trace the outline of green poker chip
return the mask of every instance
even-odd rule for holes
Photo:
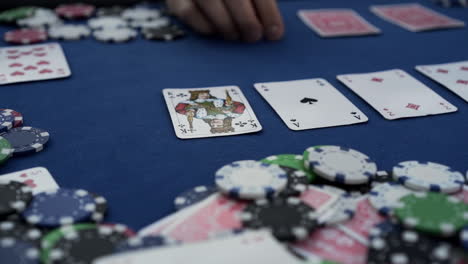
[[[444,236],[448,236],[452,235],[468,224],[468,205],[464,203],[458,198],[440,193],[430,192],[422,192],[420,193],[410,194],[401,198],[396,208],[394,209],[395,215],[405,226],[421,231]]]
[[[8,140],[0,136],[0,165],[7,161],[12,155],[14,151],[12,148],[12,147]]]
[[[298,170],[305,172],[310,182],[312,182],[315,178],[315,174],[314,174],[307,170],[304,166],[303,156],[299,155],[291,154],[282,154],[278,155],[273,155],[268,157],[261,160],[262,163],[273,164],[280,165],[278,166],[290,168]]]
[[[20,7],[4,11],[0,13],[0,22],[7,23],[13,23],[21,19],[27,18],[31,16],[35,13],[36,7],[33,7],[27,6],[25,7]]]

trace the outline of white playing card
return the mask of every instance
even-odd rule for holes
[[[354,124],[368,121],[368,117],[356,107],[334,87],[324,79],[309,79],[304,80],[264,83],[258,83],[254,85],[256,89],[272,107],[291,130],[301,130]]]
[[[223,86],[221,87],[195,88],[181,89],[164,89],[163,93],[177,137],[184,139],[236,135],[261,131],[262,127],[253,110],[239,87],[235,86]]]
[[[426,65],[416,66],[417,70],[437,82],[443,85],[453,92],[457,94],[467,102],[468,102],[468,61],[461,61],[463,62],[458,62],[442,64],[430,65]]]
[[[0,48],[0,85],[5,84],[32,81],[46,80],[50,79],[63,78],[70,76],[71,72],[63,51],[60,45],[55,43],[46,44],[16,47]]]
[[[338,75],[337,78],[372,106],[386,119],[391,120],[402,118],[415,117],[440,114],[448,113],[457,111],[457,108],[441,97],[426,86],[402,70],[396,69],[386,71],[360,74],[354,74]]]
[[[97,259],[92,263],[97,264],[152,264],[156,263],[173,264],[202,263],[207,264],[236,264],[240,263],[251,264],[263,263],[276,264],[297,264],[302,263],[286,250],[285,247],[278,242],[272,236],[269,231],[263,230],[258,231],[246,231],[241,234],[220,239],[206,241],[197,243],[193,243],[177,246],[140,250]]]
[[[0,175],[0,181],[4,180],[9,181],[15,181],[24,183],[28,185],[33,191],[34,195],[42,192],[49,191],[53,191],[58,189],[59,187],[55,180],[46,168],[42,167],[33,168],[16,172],[11,173],[2,175]]]

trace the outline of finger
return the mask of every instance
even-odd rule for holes
[[[167,4],[169,11],[175,15],[185,23],[192,27],[196,31],[202,34],[212,34],[216,31],[209,21],[203,14],[192,0],[168,0]]]
[[[250,42],[254,42],[258,41],[262,38],[263,32],[263,28],[261,23],[257,17],[254,7],[251,0],[224,0],[225,4],[231,15],[235,23],[239,29],[242,35],[243,40]]]
[[[213,23],[218,31],[222,33],[225,38],[229,40],[235,40],[239,39],[239,34],[235,25],[223,1],[219,0],[195,0],[198,6],[209,20]]]
[[[265,34],[268,40],[278,40],[282,38],[284,34],[284,25],[282,17],[277,4],[276,0],[253,0],[258,15],[264,28]]]

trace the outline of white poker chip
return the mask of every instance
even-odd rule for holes
[[[307,150],[309,153],[307,162],[310,169],[319,176],[333,182],[344,184],[354,185],[367,183],[374,177],[377,172],[377,166],[369,157],[362,153],[355,150],[337,146],[322,146],[318,147],[312,147]]]
[[[143,7],[136,7],[138,8],[133,8],[127,9],[123,12],[121,16],[125,19],[128,20],[132,20],[147,21],[159,18],[161,15],[160,11],[156,9],[152,9]]]
[[[380,213],[384,215],[391,215],[393,209],[397,207],[401,207],[399,199],[407,195],[416,192],[398,183],[392,182],[387,183],[383,183],[373,187],[369,195],[369,200],[371,205]]]
[[[325,225],[329,226],[338,224],[350,220],[355,214],[357,206],[358,200],[348,195],[342,195],[327,211],[318,218],[318,222]]]
[[[48,33],[50,38],[65,40],[78,40],[90,36],[91,32],[89,28],[83,25],[57,25],[59,26],[54,26],[49,29]]]
[[[286,187],[288,180],[288,174],[277,165],[267,164],[252,160],[246,160],[244,161],[237,161],[224,166],[217,171],[215,175],[215,182],[220,191],[232,197],[247,199],[255,199],[271,197],[281,191]]]
[[[149,28],[160,28],[171,25],[170,24],[170,19],[166,17],[161,17],[154,20],[148,21],[143,20],[139,20],[131,21],[130,23],[131,27],[136,28],[146,29]]]
[[[88,26],[93,29],[98,29],[117,28],[123,28],[128,26],[128,22],[123,19],[119,17],[115,16],[104,16],[106,17],[101,17],[95,18],[88,20]]]
[[[406,161],[400,163],[393,168],[393,178],[400,183],[411,189],[419,191],[430,191],[446,193],[454,193],[460,191],[465,181],[464,176],[459,172],[453,170],[449,167],[441,164],[430,162]]]
[[[27,18],[21,19],[17,21],[18,26],[32,28],[40,28],[49,27],[55,25],[62,24],[63,22],[53,11],[48,9],[42,8],[38,8],[35,12],[33,16]]]
[[[98,40],[104,42],[114,42],[118,43],[122,42],[126,42],[133,39],[137,37],[138,33],[134,30],[129,28],[106,28],[94,31],[93,36]]]

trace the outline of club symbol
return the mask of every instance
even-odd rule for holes
[[[189,96],[183,93],[180,93],[175,96],[180,97],[182,98],[185,97]]]
[[[248,124],[245,122],[240,121],[236,123],[235,124],[235,125],[241,127],[242,128],[246,125]]]
[[[318,100],[313,98],[304,97],[302,100],[300,100],[301,103],[308,104],[312,105],[313,104],[317,102],[318,102]]]

